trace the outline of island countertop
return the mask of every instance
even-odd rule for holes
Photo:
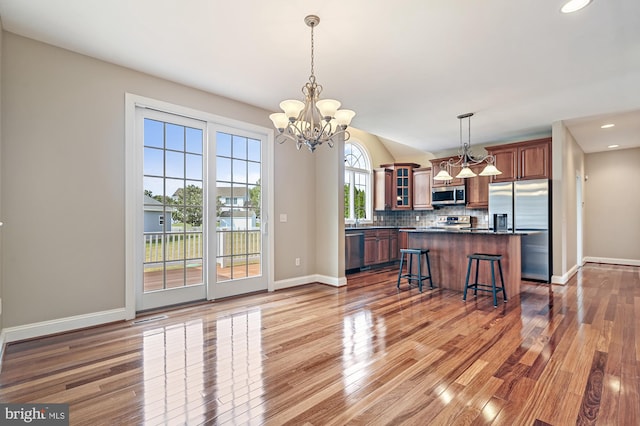
[[[400,232],[407,232],[407,248],[424,248],[429,249],[429,255],[434,285],[438,287],[463,292],[468,263],[467,254],[479,253],[502,254],[502,266],[507,296],[509,298],[520,294],[521,272],[521,235],[525,235],[530,232],[497,232],[487,229],[464,230],[452,229],[416,228],[414,229],[401,229]],[[491,272],[486,262],[480,262],[479,282],[489,284],[491,277]],[[401,286],[406,286],[406,280],[402,281]],[[496,280],[500,275],[496,269]]]

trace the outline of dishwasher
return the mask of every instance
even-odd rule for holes
[[[364,264],[364,233],[354,233],[350,232],[345,234],[345,270],[360,269]]]

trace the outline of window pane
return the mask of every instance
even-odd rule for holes
[[[248,183],[253,184],[259,184],[261,173],[261,167],[260,163],[256,163],[251,162],[247,163],[248,169]]]
[[[186,177],[189,179],[197,179],[202,180],[202,170],[203,166],[202,163],[203,157],[200,155],[186,154]]]
[[[216,155],[221,156],[227,157],[231,157],[231,135],[225,133],[217,132],[216,139]]]
[[[202,148],[203,144],[203,133],[201,129],[186,128],[186,148],[187,152],[195,153],[198,154],[202,154],[203,152]]]
[[[217,181],[222,182],[231,182],[231,159],[218,157],[216,161],[217,161],[217,168],[216,172],[217,176]]]
[[[258,140],[252,139],[248,139],[248,159],[252,161],[260,162],[261,160],[261,142]]]
[[[163,176],[163,163],[164,159],[163,155],[164,153],[163,149],[149,148],[144,147],[144,174],[147,175]]]
[[[144,119],[144,146],[163,148],[164,146],[164,127],[162,122],[157,121],[149,119]]]
[[[152,197],[157,196],[163,197],[164,193],[163,184],[164,182],[162,178],[149,177],[145,176],[143,180],[143,184],[145,193]]]
[[[180,151],[184,151],[185,147],[184,143],[184,139],[185,127],[169,123],[166,123],[165,132],[166,130],[166,149],[168,149]]]
[[[166,170],[165,174],[169,177],[173,177],[184,178],[184,154],[180,152],[165,151],[166,163]]]
[[[232,166],[233,176],[233,181],[241,183],[247,183],[247,162],[242,160],[235,160],[234,158]]]
[[[247,159],[247,138],[233,135],[233,144],[232,153],[234,158]]]

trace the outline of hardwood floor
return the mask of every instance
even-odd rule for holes
[[[347,287],[338,289],[318,284],[221,301],[152,315],[140,324],[120,323],[8,345],[0,378],[0,402],[70,403],[70,424],[197,424],[342,425],[346,424],[485,425],[637,425],[640,418],[640,267],[588,264],[565,286],[554,286],[554,308],[549,309],[548,285],[523,283],[523,292],[495,310],[488,294],[462,303],[460,292],[437,289],[420,293],[403,282],[401,290],[395,290],[396,269],[349,275]]]

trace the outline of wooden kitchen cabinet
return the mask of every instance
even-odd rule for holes
[[[374,210],[378,211],[391,210],[393,203],[393,170],[386,168],[381,168],[377,169],[374,169]]]
[[[399,234],[397,230],[390,230],[389,243],[389,260],[394,261],[399,260]]]
[[[377,263],[378,254],[377,239],[376,231],[373,230],[369,231],[365,231],[364,244],[364,266],[369,266],[373,265]]]
[[[432,168],[418,168],[413,170],[413,210],[429,210],[433,209],[431,201]]]
[[[410,163],[396,163],[392,164],[385,164],[380,166],[383,168],[392,170],[392,210],[409,210],[413,209],[413,170],[420,167],[420,164]]]
[[[486,163],[477,164],[469,167],[471,170],[479,176],[466,179],[466,203],[467,207],[484,209],[488,208],[488,199],[490,176],[481,176],[479,175],[486,166]]]
[[[487,152],[495,157],[495,165],[502,173],[501,175],[493,176],[490,182],[507,182],[520,180],[541,179],[551,179],[551,138],[544,138],[524,142],[509,144],[486,147]]]
[[[371,266],[397,260],[399,256],[398,241],[398,232],[394,229],[373,229],[364,231],[364,266]]]
[[[455,163],[459,158],[457,155],[448,157],[434,159],[430,160],[432,165],[432,187],[457,186],[464,185],[464,179],[455,177],[460,171],[460,167],[453,167],[447,163],[446,168],[445,168],[449,174],[454,179],[447,181],[439,181],[433,180],[433,176],[434,178],[442,168],[440,166],[442,162],[448,162],[449,159],[452,159]]]

